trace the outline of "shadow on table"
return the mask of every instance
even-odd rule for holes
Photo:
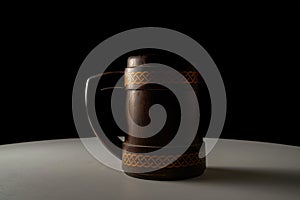
[[[300,183],[300,171],[294,171],[272,170],[265,169],[245,168],[219,168],[213,167],[215,168],[208,168],[202,176],[187,180],[183,180],[186,182],[195,183],[199,182],[200,183],[225,184],[227,185],[232,184],[237,185],[241,185],[245,186],[246,185],[259,187],[260,186],[276,188],[277,187],[283,188],[288,188],[290,189],[295,187],[299,189]]]

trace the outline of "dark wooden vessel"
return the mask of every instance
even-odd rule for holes
[[[174,83],[179,84],[191,84],[199,100],[201,100],[201,91],[200,76],[196,70],[189,63],[182,60],[171,54],[149,54],[147,55],[133,56],[128,58],[128,63],[125,72],[125,85],[127,96],[128,113],[135,123],[141,126],[145,126],[150,123],[149,112],[150,107],[155,104],[161,104],[165,109],[167,113],[167,119],[165,125],[158,134],[148,138],[139,137],[147,134],[133,125],[131,121],[128,121],[128,133],[135,133],[136,137],[129,135],[125,135],[125,142],[123,143],[122,164],[124,171],[127,175],[138,178],[160,180],[172,180],[189,178],[201,175],[204,171],[206,166],[205,158],[199,158],[199,150],[204,151],[203,133],[207,124],[201,125],[191,147],[177,146],[170,147],[177,149],[183,148],[187,149],[179,158],[178,155],[172,155],[172,150],[167,153],[159,155],[144,156],[138,153],[153,152],[167,145],[176,135],[180,123],[181,115],[179,102],[172,92],[164,86],[151,83],[151,78],[157,73],[156,69],[144,66],[148,63],[159,63],[167,65],[174,68],[185,76],[187,81],[175,80]],[[164,166],[169,159],[177,157],[173,162],[166,166]],[[169,82],[172,77],[166,77]],[[191,95],[188,91],[184,95]],[[145,85],[140,87],[143,82]]]

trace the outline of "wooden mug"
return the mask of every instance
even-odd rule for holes
[[[122,168],[127,175],[137,178],[159,180],[173,180],[189,178],[201,175],[204,171],[206,167],[205,156],[199,158],[199,153],[205,154],[205,148],[203,138],[209,123],[209,106],[207,102],[207,94],[200,76],[193,66],[184,60],[172,54],[144,54],[146,55],[129,56],[127,63],[127,67],[124,72],[124,85],[126,96],[127,132],[132,134],[126,134],[119,129],[114,121],[110,108],[110,106],[101,106],[101,111],[98,119],[105,118],[110,120],[103,121],[99,120],[101,126],[109,141],[120,147],[121,151],[111,147],[113,153],[122,159]],[[180,72],[187,80],[183,82],[174,80],[174,84],[190,84],[194,90],[186,93],[187,97],[193,92],[196,94],[201,110],[201,122],[197,134],[190,146],[174,146],[170,148],[183,149],[183,155],[172,155],[172,151],[165,151],[169,153],[147,155],[143,153],[155,152],[160,149],[165,147],[176,135],[180,122],[181,116],[179,103],[175,95],[167,88],[162,85],[151,83],[151,79],[156,73],[155,69],[144,65],[151,63],[159,63],[170,66]],[[167,113],[167,119],[162,129],[156,134],[150,137],[143,137],[147,134],[137,127],[137,125],[142,127],[148,125],[151,121],[149,115],[149,108],[155,104],[159,104],[163,106]],[[111,96],[111,90],[103,90],[102,99],[102,103],[109,105]],[[125,142],[118,140],[117,136],[125,136]],[[176,157],[171,163],[168,163],[170,159]],[[127,120],[130,116],[131,120]]]

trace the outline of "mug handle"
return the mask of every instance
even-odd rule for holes
[[[117,136],[124,136],[127,134],[119,128],[116,123],[113,117],[111,110],[111,94],[114,89],[124,89],[124,87],[114,87],[114,86],[124,73],[123,71],[116,71],[112,72],[107,72],[95,75],[87,79],[86,83],[85,92],[85,107],[89,123],[94,133],[101,141],[108,150],[120,159],[122,158],[122,147],[123,141]],[[98,85],[104,85],[104,88],[99,89],[101,94],[102,92],[101,99],[101,109],[100,113],[96,114],[95,103],[95,97],[96,97],[95,93],[97,90]],[[112,82],[113,87],[109,87],[106,82],[101,82],[101,78],[106,77],[110,75],[114,75],[116,79]],[[98,118],[99,114],[100,116],[99,121]]]

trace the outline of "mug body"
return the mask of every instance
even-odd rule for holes
[[[125,137],[122,149],[122,166],[125,173],[130,176],[144,179],[165,180],[172,180],[189,178],[201,175],[204,171],[206,167],[205,154],[205,148],[201,128],[199,128],[195,138],[190,146],[183,146],[179,144],[172,146],[168,145],[176,135],[181,121],[181,114],[180,105],[177,98],[168,88],[158,84],[152,83],[158,73],[163,73],[160,77],[164,78],[166,75],[166,81],[173,81],[174,84],[191,84],[194,90],[192,91],[182,91],[182,95],[189,99],[189,96],[196,94],[199,100],[201,96],[199,90],[199,81],[200,77],[198,73],[195,69],[184,62],[178,62],[170,63],[173,67],[184,75],[188,81],[176,80],[172,80],[172,77],[167,77],[168,73],[164,70],[144,66],[148,63],[159,63],[171,65],[165,61],[174,61],[173,57],[152,54],[154,55],[133,56],[128,59],[128,64],[125,73],[124,81],[127,95],[126,100],[126,113],[128,133]],[[156,134],[150,133],[148,129],[140,128],[145,127],[151,123],[151,119],[149,115],[150,108],[155,104],[159,104],[164,107],[167,117],[164,125]],[[187,112],[193,117],[197,117],[191,115],[198,115],[191,106]],[[163,148],[165,151],[157,151]],[[176,152],[182,152],[180,155]]]

